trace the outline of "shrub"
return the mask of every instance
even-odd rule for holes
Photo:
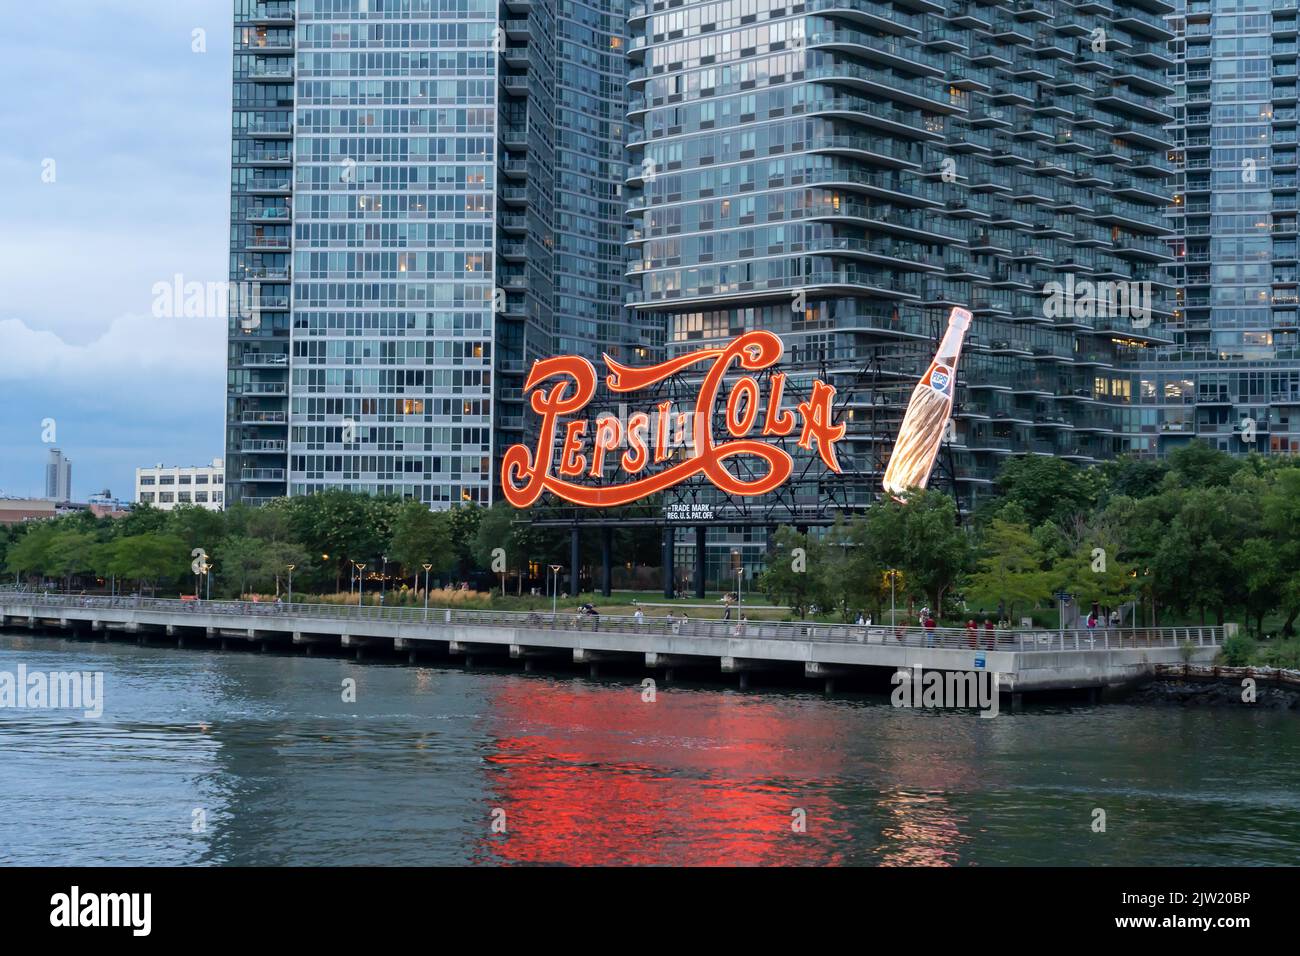
[[[1235,634],[1224,641],[1220,654],[1221,663],[1230,666],[1246,666],[1251,663],[1255,653],[1255,645],[1253,640],[1243,634]]]

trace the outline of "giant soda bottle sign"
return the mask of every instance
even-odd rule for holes
[[[698,365],[706,369],[694,407],[688,413],[663,400],[652,411],[636,411],[623,420],[611,414],[592,420],[581,414],[596,395],[597,373],[593,363],[580,356],[565,356],[536,361],[524,386],[532,409],[542,418],[536,446],[513,445],[504,453],[502,487],[505,499],[518,508],[529,507],[547,490],[573,504],[607,508],[630,503],[699,475],[730,495],[760,495],[774,490],[789,478],[794,466],[789,452],[763,439],[798,434],[798,447],[816,451],[827,468],[840,473],[834,445],[845,435],[845,425],[832,423],[835,388],[819,380],[813,382],[807,398],[788,409],[783,403],[786,374],[773,371],[768,377],[766,401],[760,410],[760,384],[754,376],[745,373],[725,390],[724,436],[717,442],[713,425],[715,407],[724,394],[725,378],[734,365],[742,373],[770,369],[782,359],[783,341],[770,331],[756,330],[742,334],[724,346],[699,350],[650,367],[629,367],[604,355],[607,388],[614,394],[637,393]],[[725,467],[734,456],[752,456],[767,464],[766,471],[745,480]],[[611,483],[580,483],[569,478],[604,479],[606,460],[623,448],[615,470],[627,479]],[[557,460],[554,447],[564,425]]]
[[[955,307],[950,313],[947,329],[932,362],[914,390],[898,433],[882,484],[885,492],[897,498],[909,488],[926,487],[953,405],[957,365],[965,335],[971,321],[971,312]]]

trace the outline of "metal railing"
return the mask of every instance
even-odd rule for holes
[[[1098,627],[1090,629],[1004,629],[926,628],[912,625],[854,624],[692,619],[682,615],[642,616],[588,615],[567,608],[557,611],[488,611],[438,607],[398,607],[165,599],[135,595],[101,596],[25,591],[9,586],[0,588],[0,607],[19,605],[55,609],[107,609],[217,615],[256,620],[270,617],[395,624],[498,627],[538,630],[691,637],[716,639],[735,638],[842,644],[870,644],[913,647],[1026,652],[1048,652],[1219,646],[1224,636],[1223,627]]]

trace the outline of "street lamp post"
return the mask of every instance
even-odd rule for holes
[[[891,627],[896,626],[896,600],[895,596],[896,590],[896,579],[897,571],[891,568],[887,573],[890,581],[891,591]]]
[[[744,566],[737,568],[736,572],[737,580],[737,622],[742,615],[743,605],[743,591],[742,593]]]
[[[553,621],[557,614],[558,574],[562,567],[561,565],[550,565],[553,577],[552,587],[553,599]]]
[[[422,567],[425,573],[424,606],[424,616],[426,623],[428,619],[429,601],[429,573],[432,567],[432,563],[423,563]]]
[[[294,564],[287,564],[288,574],[288,603],[292,605],[293,593],[293,575],[296,565]]]
[[[354,561],[353,564],[357,571],[358,597],[358,606],[361,607],[364,605],[364,582],[363,573],[366,567],[366,564],[359,564]]]
[[[381,584],[381,592],[380,605],[384,605],[384,600],[386,580],[386,567],[387,559],[386,555],[382,555]]]

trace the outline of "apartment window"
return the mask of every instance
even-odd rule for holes
[[[187,485],[191,484],[192,477],[189,475],[180,475],[179,478],[179,484],[183,485]]]
[[[159,485],[173,485],[175,482],[175,477],[171,475],[164,475],[159,477]]]
[[[206,503],[208,500],[208,492],[204,491],[195,491],[194,498],[196,503]]]
[[[159,496],[158,499],[160,503],[172,503],[174,500],[174,492],[159,492]]]
[[[191,503],[191,493],[187,491],[183,491],[178,493],[178,499],[180,503]]]
[[[145,502],[152,503],[155,499],[155,492],[142,492],[140,495],[140,501]]]
[[[209,480],[209,476],[205,474],[200,474],[195,476],[195,485],[204,485],[208,484]]]
[[[140,486],[155,486],[155,476],[150,475],[146,475],[140,477]]]

